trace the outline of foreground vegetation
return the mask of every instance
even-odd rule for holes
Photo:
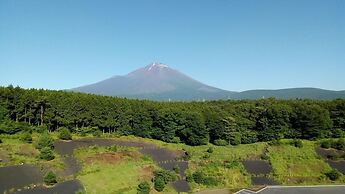
[[[38,90],[27,90],[10,87],[0,87],[0,167],[15,164],[39,164],[57,171],[64,167],[60,156],[54,152],[53,141],[60,139],[66,141],[87,136],[96,137],[107,137],[149,142],[173,150],[184,150],[188,156],[181,159],[190,161],[185,177],[194,191],[210,188],[229,188],[234,190],[251,186],[251,176],[240,162],[246,160],[267,160],[273,170],[268,176],[283,185],[345,183],[344,175],[334,170],[319,156],[315,153],[315,147],[319,147],[345,150],[345,100],[322,101],[306,100],[279,100],[271,99],[232,101],[190,102],[158,102],[134,100],[58,91]],[[147,191],[161,191],[165,193],[173,191],[169,184],[174,178],[167,173],[159,172],[152,160],[139,154],[138,150],[118,147],[114,148],[105,148],[95,147],[76,151],[75,155],[84,164],[82,170],[77,176],[84,184],[88,193],[137,193],[147,193]],[[54,177],[50,173],[47,184],[55,183]],[[337,159],[342,160],[345,156],[339,155]]]
[[[174,193],[172,188],[161,185],[158,187],[151,182],[154,176],[154,172],[159,169],[153,162],[151,158],[140,154],[136,149],[132,148],[115,146],[106,147],[90,146],[92,147],[81,148],[75,151],[75,155],[83,163],[82,171],[76,176],[84,185],[87,193],[105,193],[103,194],[112,193],[137,193],[139,186],[144,187],[142,183],[146,183],[146,189],[148,187],[148,191],[155,189],[167,193]],[[141,193],[145,193],[144,188]],[[158,178],[153,179],[158,181]]]

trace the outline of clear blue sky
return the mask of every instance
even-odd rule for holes
[[[295,87],[315,87],[338,90],[345,90],[345,0],[269,0],[163,0],[92,0],[58,0],[54,1],[40,0],[0,0],[0,85],[12,84],[27,88],[66,89],[95,82],[116,75],[122,75],[155,61],[162,62],[204,83],[224,89],[238,91],[253,89],[271,89]]]

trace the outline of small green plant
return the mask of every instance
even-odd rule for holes
[[[49,171],[44,177],[44,183],[47,185],[55,185],[53,184],[57,183],[57,178],[55,174],[51,171]]]
[[[178,165],[177,164],[173,167],[173,171],[178,174],[180,171],[180,169]]]
[[[158,191],[163,191],[165,187],[168,183],[176,180],[177,178],[176,174],[173,172],[165,170],[158,170],[154,172],[154,181],[153,179],[154,184],[154,188]]]
[[[154,180],[154,187],[156,191],[160,192],[164,190],[166,183],[165,183],[163,178],[161,177],[156,177]]]
[[[209,147],[207,150],[208,153],[213,153],[214,150],[213,147]]]
[[[215,140],[214,143],[215,145],[220,146],[227,146],[228,144],[228,142],[227,141],[222,139],[217,139],[219,140]]]
[[[137,191],[137,194],[149,194],[150,192],[150,184],[146,181],[142,182],[138,185]]]
[[[45,147],[53,148],[54,144],[53,146],[54,141],[51,136],[47,133],[42,133],[44,134],[40,135],[35,145],[35,146],[37,149],[41,149]]]
[[[108,150],[112,152],[117,152],[118,150],[118,149],[117,145],[111,145],[113,146],[108,146],[107,149]]]
[[[70,132],[67,128],[63,127],[61,127],[58,129],[59,135],[58,134],[59,138],[59,139],[66,140],[71,140],[72,138],[72,136]]]
[[[320,146],[323,148],[328,149],[332,146],[332,141],[330,140],[324,140],[320,142]]]
[[[51,148],[47,147],[45,147],[40,150],[39,158],[42,159],[49,161],[49,160],[53,160],[55,157],[53,152]]]
[[[335,169],[332,169],[332,170],[324,174],[331,180],[334,181],[339,179],[341,175],[341,173]]]
[[[94,131],[93,134],[94,137],[101,137],[102,133],[102,132],[97,129],[97,130]]]
[[[23,134],[22,132],[20,139],[25,142],[28,143],[32,143],[32,137],[30,133],[28,132],[24,132]]]

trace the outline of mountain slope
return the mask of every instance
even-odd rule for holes
[[[134,71],[124,76],[115,76],[97,83],[72,89],[74,91],[97,94],[104,95],[125,97],[145,99],[168,100],[186,100],[219,99],[229,98],[235,92],[231,92],[206,85],[187,76],[171,68],[164,64],[158,63],[154,63]]]
[[[326,100],[340,98],[345,98],[345,91],[337,91],[327,90],[316,88],[289,88],[289,89],[267,90],[250,90],[237,93],[231,96],[234,99],[252,99],[269,98],[274,97],[272,98],[283,99],[291,99],[302,98],[317,99]]]
[[[188,76],[161,63],[152,63],[152,64],[136,70],[124,76],[115,76],[105,80],[92,84],[72,89],[74,91],[103,95],[142,99],[163,100],[206,100],[229,99],[253,99],[268,98],[272,97],[280,99],[291,99],[300,98],[319,99],[326,100],[340,98],[345,98],[345,91],[334,91],[315,88],[296,88],[273,90],[251,90],[240,92],[236,92],[228,91],[206,85],[198,81],[193,79]]]

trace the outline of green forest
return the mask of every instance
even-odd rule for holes
[[[175,143],[184,143],[190,145],[203,145],[209,142],[218,145],[231,145],[246,144],[262,141],[270,141],[285,138],[315,140],[313,139],[333,137],[337,138],[345,136],[345,99],[340,99],[329,101],[322,101],[301,99],[287,100],[268,99],[252,100],[226,100],[199,102],[163,102],[144,100],[137,100],[62,91],[56,91],[39,89],[24,89],[17,87],[0,87],[0,134],[13,134],[21,132],[30,132],[55,131],[61,127],[65,127],[72,132],[84,135],[88,133],[115,133],[121,135],[132,135]]]

